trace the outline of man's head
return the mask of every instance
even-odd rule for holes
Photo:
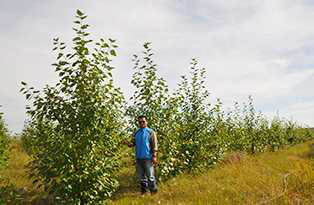
[[[141,128],[146,128],[147,126],[147,120],[146,116],[141,115],[141,116],[138,117],[138,121],[140,129]]]

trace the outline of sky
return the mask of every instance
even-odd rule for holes
[[[201,66],[206,68],[207,74],[206,86],[210,93],[212,101],[219,97],[226,108],[231,107],[234,102],[246,102],[249,95],[253,97],[256,108],[269,117],[278,114],[283,117],[294,120],[301,124],[314,127],[314,57],[314,26],[312,22],[314,18],[314,2],[310,0],[230,0],[226,1],[216,0],[139,0],[135,1],[109,0],[104,1],[96,0],[87,1],[79,0],[74,1],[0,0],[0,103],[6,124],[11,132],[20,133],[26,120],[25,107],[27,103],[20,91],[22,80],[38,89],[47,84],[52,85],[57,82],[57,77],[51,64],[55,62],[56,56],[52,51],[52,39],[58,37],[69,46],[74,35],[72,28],[76,9],[80,9],[88,15],[87,23],[91,25],[90,30],[92,39],[107,38],[116,39],[119,46],[117,52],[118,56],[113,60],[115,83],[122,88],[127,99],[132,95],[133,89],[130,83],[132,74],[132,55],[141,53],[143,43],[152,42],[155,61],[158,65],[158,74],[166,79],[171,89],[175,89],[181,75],[188,74],[191,58],[197,58]]]

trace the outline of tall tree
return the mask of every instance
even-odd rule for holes
[[[31,166],[34,176],[39,184],[45,184],[58,204],[101,204],[109,198],[118,187],[118,182],[113,175],[118,165],[120,134],[123,127],[122,111],[124,100],[121,90],[114,86],[112,72],[113,68],[110,63],[116,54],[115,48],[117,47],[115,40],[111,39],[105,40],[101,38],[92,50],[92,40],[88,39],[89,35],[87,31],[88,25],[83,21],[87,16],[77,9],[74,31],[76,35],[73,39],[72,49],[67,49],[65,42],[60,42],[58,38],[54,39],[54,49],[57,53],[57,62],[53,64],[60,81],[53,87],[47,85],[42,91],[31,89],[23,82],[22,91],[31,104],[27,108],[27,112],[31,118],[30,123],[34,128],[30,139],[36,148],[32,150],[32,159]]]

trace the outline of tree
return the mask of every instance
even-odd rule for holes
[[[226,148],[220,138],[212,132],[214,123],[216,118],[219,113],[220,104],[218,103],[214,106],[211,105],[209,98],[209,93],[205,86],[206,74],[205,68],[200,68],[196,59],[192,59],[190,70],[190,79],[186,76],[182,76],[182,80],[175,95],[179,99],[179,109],[180,113],[178,118],[176,119],[177,123],[177,132],[179,132],[178,138],[176,139],[178,146],[178,152],[175,158],[174,163],[176,168],[173,171],[172,175],[175,175],[185,170],[190,171],[208,167],[216,163],[223,155]]]
[[[205,73],[205,69],[201,69],[197,67],[197,61],[193,59],[191,65],[191,77],[190,81],[184,75],[182,81],[179,85],[179,89],[170,95],[166,81],[157,75],[157,65],[154,63],[152,50],[149,43],[145,43],[142,60],[136,54],[134,57],[135,71],[131,82],[136,89],[132,98],[132,103],[127,110],[127,114],[135,128],[135,120],[137,116],[142,115],[147,116],[149,126],[156,131],[159,139],[159,154],[160,162],[158,167],[159,173],[159,179],[167,179],[185,171],[189,171],[214,164],[222,155],[224,147],[220,148],[214,139],[210,134],[210,127],[213,118],[210,105],[211,104],[207,104],[209,94],[204,85]]]
[[[22,82],[24,86],[21,90],[25,95],[30,104],[26,109],[30,117],[30,124],[33,128],[30,133],[32,140],[31,146],[35,146],[31,153],[33,159],[30,165],[35,183],[44,184],[46,189],[50,192],[58,204],[102,204],[119,186],[114,174],[119,163],[119,152],[120,134],[124,124],[122,118],[124,98],[120,89],[114,86],[112,72],[113,68],[110,63],[116,54],[115,48],[117,47],[115,40],[111,39],[107,40],[102,39],[95,43],[95,49],[91,49],[92,40],[88,39],[89,33],[87,32],[88,24],[84,23],[85,14],[77,10],[74,30],[76,34],[73,40],[72,52],[66,53],[66,46],[64,42],[60,42],[58,38],[54,39],[54,49],[57,53],[57,62],[53,64],[60,81],[53,87],[47,85],[42,91],[29,88],[26,83]]]

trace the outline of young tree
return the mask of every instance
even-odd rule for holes
[[[77,9],[74,30],[76,34],[73,40],[72,52],[66,53],[66,44],[54,38],[54,49],[58,51],[57,62],[53,64],[60,81],[53,87],[47,85],[41,92],[27,87],[26,83],[22,82],[24,86],[21,91],[25,94],[31,105],[26,108],[31,119],[30,125],[34,128],[28,132],[31,136],[31,146],[35,147],[31,152],[33,160],[30,165],[36,182],[45,183],[45,188],[49,190],[58,204],[103,204],[119,186],[114,174],[118,165],[120,136],[121,130],[124,126],[122,111],[124,99],[121,90],[115,87],[113,83],[111,60],[116,54],[115,50],[117,46],[114,39],[106,40],[102,39],[95,43],[95,47],[92,51],[92,40],[88,39],[89,34],[86,29],[90,26],[83,21],[87,16]]]
[[[159,143],[159,153],[160,163],[157,168],[161,171],[159,177],[163,178],[169,174],[166,170],[172,168],[170,165],[172,156],[177,153],[176,150],[176,138],[179,133],[175,132],[176,128],[176,117],[178,117],[178,98],[170,96],[166,82],[163,78],[157,76],[157,66],[153,60],[153,54],[150,43],[145,43],[144,46],[143,57],[141,58],[135,55],[133,60],[134,64],[134,72],[131,83],[136,89],[131,99],[132,104],[128,107],[126,115],[130,118],[130,123],[135,130],[137,116],[143,115],[147,116],[149,127],[153,128],[157,134]]]
[[[133,103],[127,110],[127,114],[131,120],[131,124],[134,124],[136,117],[140,115],[147,115],[149,126],[155,130],[159,139],[159,153],[160,162],[158,166],[159,179],[164,179],[172,177],[184,171],[191,171],[198,168],[211,165],[217,161],[221,156],[223,149],[219,148],[210,133],[210,125],[212,121],[212,114],[210,104],[207,104],[209,95],[204,86],[205,74],[205,69],[201,69],[197,67],[197,61],[193,59],[191,65],[191,77],[190,81],[184,76],[178,90],[174,94],[169,94],[168,88],[166,82],[157,75],[157,67],[152,58],[153,54],[149,43],[144,43],[143,61],[136,55],[134,57],[135,70],[131,83],[135,86],[136,90],[131,99]]]
[[[131,125],[135,126],[134,122],[137,116],[142,115],[146,115],[151,126],[155,129],[163,129],[165,124],[162,122],[167,119],[165,119],[164,112],[167,107],[167,100],[169,99],[168,88],[165,80],[157,76],[157,64],[154,63],[152,58],[153,54],[149,42],[144,44],[143,58],[143,62],[141,62],[140,58],[136,55],[133,56],[134,68],[135,71],[132,77],[131,83],[136,89],[135,94],[131,97],[132,105],[129,106],[127,110],[127,114],[130,118]]]
[[[179,150],[179,154],[177,157],[177,166],[181,168],[176,170],[187,170],[191,171],[197,169],[208,167],[216,163],[223,155],[225,148],[220,138],[212,132],[216,115],[219,114],[219,110],[220,104],[218,103],[214,106],[211,105],[209,101],[209,93],[205,86],[206,74],[205,68],[200,68],[196,59],[192,59],[190,70],[190,78],[183,76],[176,95],[181,100],[179,105],[180,115],[181,116],[178,122],[178,130],[180,130],[180,134],[178,138]]]

